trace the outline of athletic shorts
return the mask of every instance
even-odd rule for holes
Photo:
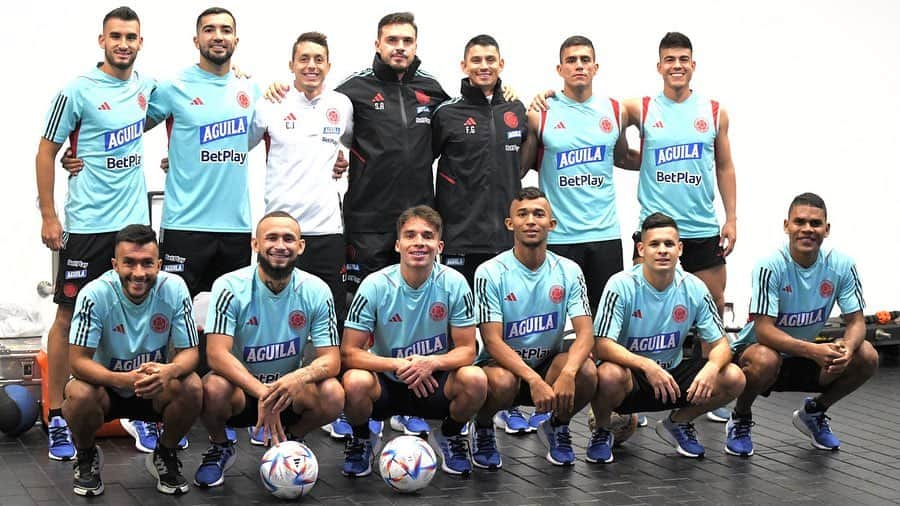
[[[227,426],[236,428],[251,427],[255,426],[258,421],[258,399],[245,393],[245,407],[241,412],[229,418],[226,423]],[[301,415],[296,413],[289,407],[280,412],[280,416],[282,427],[286,429],[300,420]]]
[[[211,290],[213,282],[222,275],[250,265],[251,256],[250,233],[203,232],[175,230],[164,230],[160,232],[161,248],[161,255],[163,262],[162,270],[181,276],[187,285],[192,298],[198,293]]]
[[[591,311],[596,312],[601,297],[607,281],[614,274],[623,270],[623,262],[622,257],[623,247],[621,239],[572,244],[549,244],[548,249],[573,261],[581,267],[585,279]]]
[[[115,238],[118,232],[109,232],[96,234],[63,234],[63,246],[59,253],[59,263],[55,283],[54,302],[59,305],[74,306],[78,292],[89,282],[99,277],[104,273],[112,268],[112,260],[115,256]]]
[[[773,392],[823,392],[825,387],[820,384],[821,367],[814,361],[805,357],[783,356],[781,366],[774,384],[760,395],[767,397]],[[743,347],[733,352],[733,362],[740,367],[740,357],[748,347]]]
[[[718,235],[713,237],[701,238],[682,238],[683,250],[680,260],[683,270],[690,273],[694,273],[721,265],[725,265],[726,261],[723,250],[719,244],[720,236]],[[639,257],[636,244],[640,242],[641,234],[639,230],[632,235],[634,245],[632,259],[636,259]]]
[[[304,252],[297,258],[296,267],[320,278],[327,284],[333,296],[339,331],[342,331],[346,313],[346,289],[343,282],[343,278],[345,246],[343,235],[339,234],[316,236],[303,236],[305,243]]]
[[[639,412],[650,412],[665,411],[692,405],[687,400],[687,391],[695,377],[707,362],[706,358],[686,357],[676,366],[668,370],[678,385],[681,396],[674,402],[663,402],[655,397],[653,388],[642,371],[635,369],[630,369],[633,380],[633,389],[627,393],[625,398],[619,406],[614,408],[617,413],[624,414]]]
[[[162,422],[162,415],[154,410],[153,399],[147,399],[136,396],[124,397],[120,395],[113,389],[108,387],[104,387],[109,398],[110,402],[110,408],[104,417],[104,422],[122,418],[141,420],[147,422]]]
[[[387,266],[399,263],[400,259],[399,254],[395,251],[396,233],[392,231],[384,233],[366,233],[346,234],[346,290],[354,294],[359,285],[366,276]]]
[[[478,266],[496,256],[496,253],[492,254],[486,253],[461,253],[457,254],[441,254],[441,263],[458,271],[463,274],[470,288],[473,289],[474,285],[474,278],[475,272]]]
[[[449,376],[450,371],[435,371],[433,375],[439,384],[436,390],[429,396],[425,398],[418,398],[406,383],[392,380],[385,373],[375,373],[381,386],[381,396],[374,402],[371,418],[377,420],[384,420],[394,415],[416,416],[427,419],[443,419],[449,416],[450,403],[444,391],[445,385]]]

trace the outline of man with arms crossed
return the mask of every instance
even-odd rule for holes
[[[733,347],[736,360],[746,375],[747,383],[726,426],[726,453],[747,457],[753,454],[751,434],[752,421],[751,406],[756,397],[775,391],[819,392],[818,396],[805,399],[803,406],[793,413],[793,426],[811,438],[813,447],[824,450],[837,450],[841,443],[831,430],[826,409],[860,387],[873,376],[878,366],[878,351],[865,339],[866,327],[863,315],[864,303],[861,284],[854,261],[844,253],[820,247],[830,231],[825,202],[815,193],[802,193],[792,200],[783,226],[789,243],[760,261],[754,268],[750,309],[751,322],[742,329]],[[842,336],[832,341],[821,341],[817,338],[836,302],[839,306],[846,326]]]
[[[739,368],[731,363],[731,350],[714,302],[705,285],[695,276],[676,267],[683,248],[675,220],[660,213],[652,213],[643,222],[638,250],[643,262],[613,276],[605,288],[595,319],[594,328],[597,339],[593,356],[601,362],[597,368],[598,394],[593,405],[597,427],[592,434],[587,461],[604,463],[612,462],[613,435],[604,427],[609,423],[611,412],[626,413],[671,410],[668,416],[657,424],[656,431],[661,438],[672,445],[680,455],[693,458],[703,457],[705,450],[699,440],[692,420],[706,411],[722,406],[738,396],[744,387],[745,379]],[[702,340],[703,355],[683,357],[683,341],[692,326],[696,326],[697,337]]]
[[[95,433],[105,421],[123,417],[154,423],[163,421],[166,428],[146,462],[147,469],[157,478],[157,490],[167,494],[186,493],[190,487],[180,471],[181,465],[176,453],[179,440],[189,431],[203,403],[200,379],[194,371],[198,362],[198,336],[192,313],[191,299],[183,279],[160,271],[159,249],[154,231],[146,225],[128,225],[116,235],[113,268],[86,286],[78,295],[70,336],[69,354],[74,377],[66,386],[62,409],[71,426],[77,450],[73,490],[77,495],[92,496],[103,494],[104,488],[100,475],[103,462],[102,453],[95,443]],[[173,346],[175,350],[174,356],[168,356]]]
[[[257,255],[258,265],[246,267],[225,275],[214,283],[206,326],[208,337],[207,352],[211,371],[203,379],[204,407],[202,418],[212,443],[195,475],[194,483],[204,488],[222,485],[224,474],[236,458],[235,444],[226,437],[225,427],[255,426],[254,435],[262,428],[262,440],[271,439],[276,443],[286,439],[285,426],[296,437],[302,438],[312,429],[335,418],[343,406],[344,394],[340,384],[335,378],[340,369],[340,351],[333,302],[327,285],[316,277],[295,268],[297,257],[303,252],[304,244],[297,221],[288,213],[277,211],[265,215],[258,225],[252,246]],[[316,357],[309,365],[301,367],[304,347],[310,337],[316,349]]]
[[[480,266],[476,272],[476,293],[478,320],[485,347],[478,360],[488,379],[488,397],[477,416],[473,449],[474,465],[495,470],[503,465],[497,449],[492,419],[496,411],[516,405],[534,405],[537,412],[553,414],[538,427],[538,434],[548,447],[547,460],[554,465],[572,465],[575,459],[568,425],[571,418],[594,397],[596,390],[596,368],[588,358],[594,341],[585,283],[581,270],[574,262],[547,250],[547,235],[557,226],[546,197],[538,188],[528,187],[519,191],[511,203],[506,225],[514,234],[514,246]],[[563,352],[563,338],[567,316],[575,331],[575,339],[569,351]]]

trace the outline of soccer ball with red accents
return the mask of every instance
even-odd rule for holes
[[[428,485],[434,477],[437,467],[437,458],[431,446],[424,440],[417,436],[402,435],[395,438],[385,445],[381,452],[379,466],[383,480],[396,491],[403,493],[411,493],[422,489]]]
[[[317,459],[311,450],[304,444],[293,441],[287,441],[271,448],[263,455],[259,470],[260,478],[266,490],[276,497],[283,499],[293,499],[298,498],[309,493],[317,481],[318,471]]]

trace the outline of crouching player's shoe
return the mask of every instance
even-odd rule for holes
[[[472,465],[470,458],[469,442],[467,437],[460,434],[449,436],[444,435],[440,428],[432,432],[437,447],[439,448],[442,455],[442,470],[448,474],[459,475],[467,475],[471,473]]]
[[[728,454],[737,456],[748,457],[753,455],[754,451],[751,436],[751,428],[755,424],[749,416],[736,418],[733,413],[726,423],[726,435],[724,451]]]
[[[830,418],[825,414],[824,410],[812,412],[810,411],[812,399],[806,397],[803,408],[794,411],[792,419],[793,424],[797,429],[811,438],[812,445],[818,449],[833,451],[838,450],[840,446],[840,442],[836,436],[832,433],[829,422]]]
[[[497,447],[494,427],[476,427],[472,447],[472,458],[474,466],[484,469],[496,470],[502,467],[502,459]]]
[[[592,463],[613,463],[614,457],[611,450],[614,444],[614,435],[609,431],[602,427],[598,427],[593,431],[589,440],[586,452],[586,461]]]
[[[705,449],[698,439],[696,430],[692,422],[679,423],[671,420],[671,412],[667,417],[657,423],[656,430],[657,434],[665,441],[672,445],[680,455],[691,458],[698,458],[703,457],[705,453]]]
[[[547,420],[539,426],[537,432],[540,439],[548,449],[546,458],[551,464],[559,466],[566,466],[573,465],[575,458],[574,452],[571,441],[571,436],[568,424],[552,425],[552,420]]]
[[[345,449],[345,459],[342,468],[342,475],[349,477],[361,477],[368,476],[372,471],[372,460],[376,443],[378,438],[377,434],[370,432],[370,436],[367,440],[352,435],[346,440]]]
[[[194,484],[202,488],[208,488],[220,485],[224,482],[224,473],[233,465],[236,458],[236,448],[230,441],[223,444],[216,443],[212,443],[209,449],[202,455],[202,461],[195,474]]]

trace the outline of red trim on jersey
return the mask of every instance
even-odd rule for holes
[[[649,103],[652,98],[648,96],[644,96],[642,99],[642,106],[641,123],[640,132],[641,136],[640,149],[640,155],[642,160],[643,154],[643,149],[645,133],[645,124],[646,118],[648,114]]]
[[[267,161],[268,163],[269,151],[270,153],[271,139],[269,134],[267,130],[263,135],[263,140],[265,144],[266,163]]]
[[[714,123],[714,127],[717,131],[718,128],[719,112],[719,102],[714,100],[711,100],[712,114]]]
[[[610,100],[614,113],[616,120],[616,124],[619,129],[621,129],[620,118],[620,106],[618,101],[612,98],[608,99]]]
[[[170,116],[166,118],[166,126],[167,144],[167,148],[169,147],[170,143],[171,134],[174,126],[174,116]]]
[[[78,139],[80,132],[81,121],[78,121],[69,136],[69,140],[70,146],[72,153],[72,158],[77,158],[77,149]]]
[[[352,148],[349,149],[349,150],[351,154],[352,154],[363,163],[367,163],[366,162],[365,158],[361,156],[359,152]]]
[[[450,177],[444,173],[439,171],[437,174],[447,181],[451,184],[455,185],[456,184],[456,180]]]

